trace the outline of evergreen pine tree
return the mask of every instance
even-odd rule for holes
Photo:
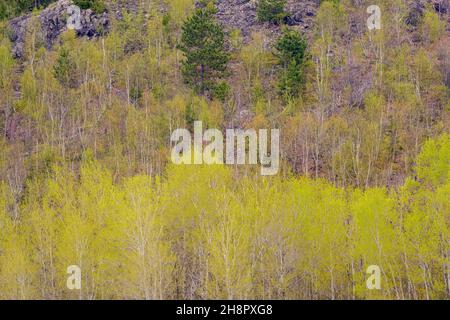
[[[55,64],[53,68],[53,74],[55,78],[59,81],[62,86],[71,87],[75,85],[75,72],[76,68],[70,56],[69,50],[64,47],[60,49],[59,55]]]
[[[182,63],[182,72],[186,82],[196,90],[202,93],[215,88],[216,80],[224,77],[229,56],[225,49],[225,35],[220,25],[214,21],[211,10],[202,8],[197,10],[182,26],[182,36],[181,41],[178,47],[185,55],[185,59]]]
[[[285,5],[287,0],[259,0],[257,8],[257,13],[258,19],[262,22],[269,22],[278,24],[285,18],[286,14],[284,10]]]
[[[276,44],[277,56],[280,64],[282,68],[282,72],[279,84],[279,90],[281,95],[286,98],[298,97],[305,82],[304,71],[304,66],[307,59],[307,42],[298,31],[285,30],[283,35]]]

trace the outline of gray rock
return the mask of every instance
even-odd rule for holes
[[[251,37],[252,32],[261,30],[269,34],[278,34],[282,27],[267,23],[260,23],[257,18],[257,0],[217,0],[216,5],[217,9],[216,18],[218,22],[222,24],[226,30],[239,29],[246,43]],[[300,30],[310,29],[313,25],[316,12],[320,2],[316,0],[305,0],[301,1],[295,0],[287,0],[286,8],[287,16],[285,19],[285,23],[291,26],[295,26]]]
[[[38,14],[29,14],[15,18],[10,21],[11,35],[11,39],[14,43],[13,48],[13,55],[16,59],[22,57],[25,43],[26,33],[33,19],[37,19],[40,24],[40,34],[46,48],[50,49],[62,33],[67,30],[67,21],[68,17],[67,10],[69,6],[73,4],[72,0],[61,0],[51,5]],[[88,10],[81,10],[81,27],[76,31],[78,36],[96,37],[101,35],[108,31],[110,26],[110,15],[106,12],[98,15],[92,12],[89,8]]]

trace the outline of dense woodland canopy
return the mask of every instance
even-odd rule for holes
[[[90,39],[78,37],[74,31],[65,31],[53,48],[46,48],[37,12],[51,1],[0,1],[0,202],[0,299],[175,299],[211,298],[312,299],[448,299],[450,295],[450,216],[449,53],[448,14],[429,5],[418,11],[405,0],[375,0],[383,11],[382,30],[369,31],[365,25],[369,2],[345,0],[318,1],[314,28],[305,32],[284,23],[286,15],[278,12],[276,1],[265,1],[265,10],[258,9],[261,29],[247,37],[237,29],[216,25],[214,1],[201,1],[197,8],[192,0],[142,0],[137,10],[112,18],[111,29],[103,36]],[[190,128],[197,119],[212,128],[279,128],[281,133],[281,172],[275,177],[260,177],[258,168],[250,166],[177,166],[170,163],[170,135],[175,128]],[[23,57],[13,59],[8,19],[35,9],[26,34]],[[66,288],[67,266],[79,265],[83,272],[83,289],[71,291]],[[367,266],[379,265],[382,270],[382,290],[366,290]],[[112,1],[85,1],[86,5],[102,12]],[[277,8],[275,19],[264,18],[269,7]],[[204,40],[215,45],[198,50]]]

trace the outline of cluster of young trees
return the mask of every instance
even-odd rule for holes
[[[87,10],[85,9],[90,9],[94,11],[96,13],[102,13],[106,10],[106,6],[104,0],[73,0],[75,5],[76,5],[82,9]]]
[[[205,166],[169,166],[164,178],[139,175],[114,181],[113,173],[94,160],[91,151],[84,154],[79,173],[63,164],[53,166],[47,180],[28,180],[26,195],[20,206],[20,216],[11,215],[11,191],[4,182],[0,186],[0,299],[53,299],[70,298],[93,299],[204,299],[352,299],[375,298],[402,299],[443,299],[449,296],[450,263],[449,259],[450,225],[450,209],[448,199],[450,192],[450,137],[445,135],[426,142],[417,161],[416,175],[410,179],[397,191],[375,188],[366,189],[336,188],[326,181],[303,178],[263,178],[250,174],[235,180],[232,169],[223,165]],[[69,290],[66,286],[67,268],[72,265],[80,266],[82,273],[81,290]],[[371,264],[381,268],[381,290],[370,290],[365,286],[369,275],[365,272]]]
[[[7,25],[3,25],[1,47],[5,57],[2,103],[2,133],[12,149],[4,156],[17,160],[17,153],[41,156],[40,150],[50,150],[50,154],[75,162],[81,152],[90,146],[97,158],[120,175],[134,173],[162,173],[170,146],[168,137],[175,126],[189,125],[196,120],[224,129],[230,126],[261,128],[281,128],[283,156],[285,170],[312,177],[324,177],[339,185],[378,186],[397,185],[409,174],[422,142],[427,138],[448,131],[448,80],[444,74],[448,67],[443,22],[437,13],[428,8],[414,29],[405,23],[408,10],[399,0],[383,8],[383,30],[370,31],[366,28],[355,31],[348,27],[349,15],[361,8],[340,1],[323,1],[318,9],[314,31],[304,36],[294,29],[287,29],[276,39],[269,38],[264,32],[254,33],[249,42],[244,42],[238,30],[224,32],[214,19],[214,10],[211,2],[196,11],[191,0],[167,1],[168,11],[161,13],[146,0],[143,6],[147,11],[125,14],[121,20],[113,21],[111,33],[98,40],[76,39],[71,31],[63,35],[60,45],[49,51],[44,49],[38,19],[28,27],[24,59],[16,62],[10,58]],[[13,173],[21,177],[14,179],[20,186],[37,162],[23,161]],[[411,46],[412,38],[421,40]]]
[[[34,9],[38,9],[47,5],[55,1],[56,0],[0,0],[0,21],[9,18],[16,16],[23,13],[26,13]]]
[[[284,144],[286,159],[295,171],[309,176],[326,177],[339,185],[354,184],[361,186],[380,185],[397,185],[411,168],[422,142],[427,137],[448,131],[448,82],[445,75],[444,48],[445,34],[441,32],[424,31],[438,28],[444,21],[431,9],[426,10],[421,24],[415,31],[411,31],[402,18],[408,14],[408,8],[400,1],[382,3],[383,25],[381,30],[370,33],[362,20],[361,31],[351,31],[347,26],[352,12],[342,2],[323,1],[316,16],[317,27],[308,46],[311,59],[306,66],[306,87],[299,100],[277,110],[279,112],[292,111],[283,124],[286,139]],[[426,40],[413,46],[408,44],[410,37],[421,37]],[[439,35],[433,41],[429,34]],[[434,18],[426,18],[429,14]]]
[[[39,17],[33,17],[26,33],[23,59],[13,59],[7,22],[0,22],[0,298],[377,298],[448,298],[449,196],[448,169],[449,143],[448,56],[445,20],[431,7],[411,18],[403,0],[379,1],[383,15],[382,30],[368,31],[364,6],[358,2],[324,0],[317,9],[314,28],[306,34],[287,26],[278,33],[254,32],[248,40],[239,31],[220,26],[214,19],[213,1],[195,9],[194,0],[162,0],[163,10],[151,0],[140,0],[141,8],[135,13],[124,13],[119,21],[112,17],[110,33],[101,38],[87,40],[68,30],[52,49],[45,49]],[[189,128],[196,120],[211,128],[279,128],[281,133],[282,164],[280,177],[268,179],[256,178],[252,168],[198,167],[166,167],[170,153],[170,136],[175,128]],[[67,266],[79,265],[84,273],[82,291],[66,290]],[[369,265],[379,265],[383,271],[381,291],[365,289],[366,270]]]

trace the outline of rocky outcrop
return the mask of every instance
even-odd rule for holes
[[[280,32],[280,27],[267,23],[260,23],[257,18],[257,6],[258,0],[216,0],[217,13],[216,18],[227,30],[236,29],[240,30],[245,40],[249,39],[253,31],[262,31],[267,35]],[[284,23],[290,26],[293,26],[302,32],[307,32],[313,28],[316,14],[322,0],[287,0],[285,10],[287,13]],[[406,23],[413,24],[418,24],[425,9],[428,6],[432,8],[445,19],[449,19],[450,5],[450,0],[407,0],[407,5],[410,9],[410,16],[406,18]],[[373,2],[366,0],[352,0],[353,6],[361,8],[361,11],[365,16],[366,12],[365,8]],[[361,21],[365,24],[366,16]]]
[[[68,7],[73,4],[71,0],[60,0],[37,14],[29,14],[10,20],[11,38],[14,44],[13,47],[13,54],[15,58],[20,58],[23,54],[26,35],[32,25],[36,25],[41,38],[46,48],[50,48],[62,33],[68,29]],[[110,24],[110,18],[107,12],[100,14],[95,14],[92,10],[81,10],[80,21],[80,25],[75,29],[78,36],[94,37],[99,36],[108,31]]]
[[[424,13],[426,6],[428,6],[432,8],[445,19],[449,22],[450,15],[450,0],[417,0],[409,2],[409,13],[404,22],[408,25],[416,27],[418,26]]]
[[[60,34],[67,30],[68,7],[73,4],[72,0],[59,0],[37,14],[29,14],[10,20],[11,38],[13,42],[13,55],[19,59],[23,54],[25,40],[27,31],[33,23],[38,23],[42,40],[48,49],[56,42]],[[281,27],[268,23],[262,23],[258,21],[256,12],[258,0],[216,0],[217,13],[216,18],[226,31],[236,29],[240,30],[245,42],[249,40],[253,32],[261,31],[270,38],[275,38],[281,32]],[[121,20],[124,11],[135,13],[142,10],[146,12],[150,9],[148,1],[146,6],[139,0],[105,0],[109,11],[102,14],[96,14],[90,10],[81,10],[81,26],[76,31],[79,36],[85,36],[90,38],[100,36],[109,30],[112,16]],[[320,5],[321,0],[287,0],[286,7],[287,16],[284,23],[306,33],[313,28],[315,16]],[[426,5],[434,7],[437,12],[448,19],[450,10],[450,0],[407,0],[410,8],[410,14],[406,19],[406,23],[413,26],[419,23]],[[362,0],[353,0],[355,6],[363,8],[370,1]],[[158,10],[165,11],[164,5],[157,1]],[[359,24],[363,23],[365,19],[359,18]],[[361,11],[365,15],[365,10]]]
[[[216,18],[227,30],[235,29],[239,29],[246,40],[250,38],[252,32],[262,30],[268,34],[273,33],[278,33],[280,27],[267,23],[260,23],[257,18],[257,0],[216,0],[217,11]],[[285,23],[291,26],[296,26],[301,32],[312,28],[317,9],[320,2],[319,0],[306,0],[302,1],[294,0],[288,0],[286,6],[287,18],[286,16]]]

